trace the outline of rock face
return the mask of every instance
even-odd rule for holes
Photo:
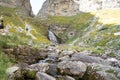
[[[43,5],[42,9],[39,11],[38,16],[39,17],[44,18],[48,15],[64,16],[71,16],[76,14],[79,13],[79,5],[78,4],[73,1],[75,0],[46,0]]]
[[[80,11],[86,12],[98,10],[105,9],[110,9],[108,8],[112,9],[115,8],[113,9],[117,8],[116,9],[120,8],[120,1],[118,0],[112,0],[114,1],[110,0],[76,0],[74,1],[80,4],[79,10],[80,8]]]
[[[17,14],[24,14],[31,15],[32,13],[32,8],[30,2],[30,0],[0,0],[0,6],[5,7],[18,8],[21,10],[17,12],[19,13]]]

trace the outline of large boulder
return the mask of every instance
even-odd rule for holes
[[[58,68],[61,74],[65,74],[75,76],[79,76],[81,78],[84,74],[87,68],[87,67],[83,62],[79,61],[63,61],[58,64]]]
[[[73,54],[71,58],[71,60],[76,61],[81,61],[85,63],[104,63],[104,60],[102,58],[98,57],[97,57],[86,55],[79,53],[77,54]]]

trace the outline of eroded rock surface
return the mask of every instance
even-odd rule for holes
[[[77,15],[75,14],[79,13],[79,5],[78,4],[73,1],[75,0],[46,0],[43,5],[42,9],[40,11],[39,10],[38,17],[44,18],[48,16],[48,15],[63,16],[68,16]]]

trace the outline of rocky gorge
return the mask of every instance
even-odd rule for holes
[[[0,71],[0,79],[3,80],[120,80],[120,49],[119,51],[120,45],[119,35],[120,25],[120,14],[119,16],[120,11],[119,0],[114,0],[114,3],[110,0],[71,0],[46,0],[43,5],[42,9],[39,11],[38,15],[34,17],[31,9],[31,5],[29,0],[0,0],[0,8],[1,12],[0,13],[1,17],[0,18],[5,20],[5,28],[2,30],[0,30],[0,66],[1,64]],[[2,75],[5,74],[6,76]]]
[[[99,56],[94,54],[92,51],[84,50],[86,51],[78,51],[65,49],[63,50],[60,49],[60,46],[54,46],[50,45],[52,46],[46,46],[45,48],[41,48],[40,50],[41,51],[35,52],[28,47],[20,46],[13,50],[13,54],[16,58],[19,64],[17,65],[19,66],[14,66],[7,69],[8,77],[9,80],[119,80],[120,78],[120,63],[119,59],[110,57],[106,54]],[[65,45],[61,45],[61,47],[65,47]],[[24,53],[28,53],[26,54],[24,56]],[[105,55],[106,55],[106,57],[104,57]],[[31,52],[28,52],[29,51]]]

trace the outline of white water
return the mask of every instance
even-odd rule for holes
[[[50,40],[51,41],[56,44],[58,44],[57,38],[56,37],[52,31],[48,31],[48,36]]]

